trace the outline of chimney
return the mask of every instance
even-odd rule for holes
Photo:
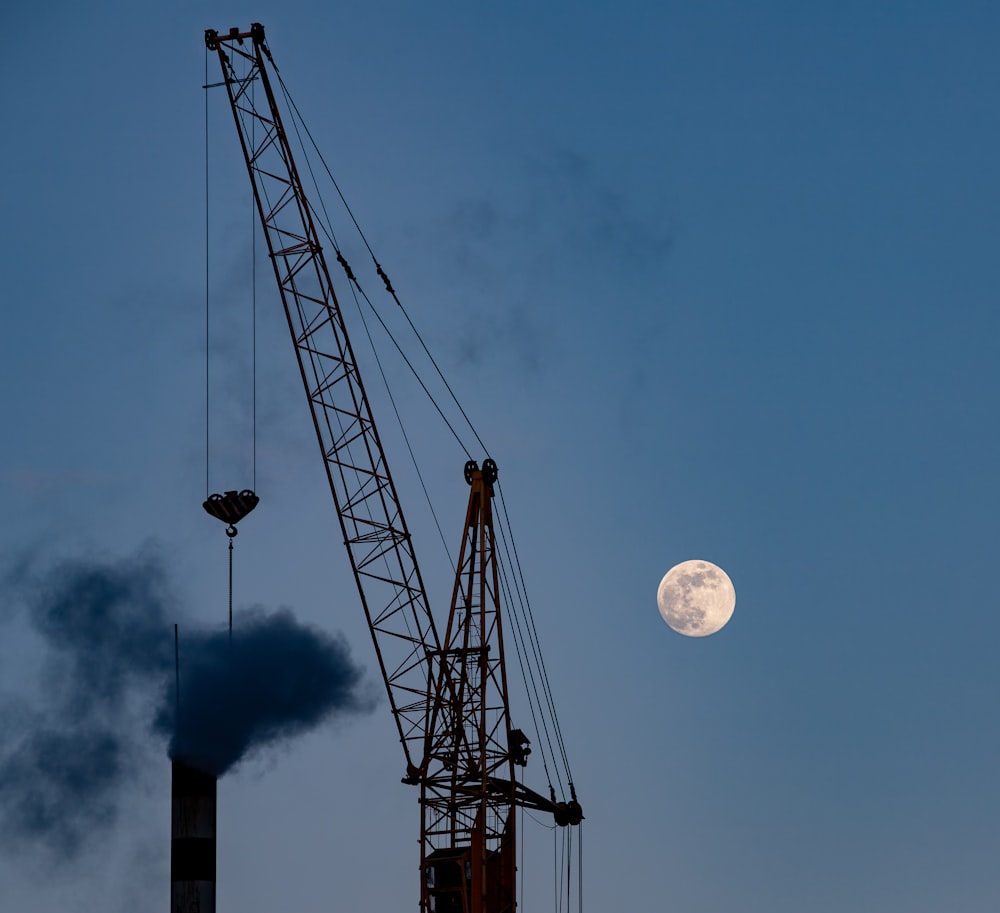
[[[175,759],[172,764],[171,909],[171,913],[215,913],[216,885],[216,777],[193,767],[181,760]]]

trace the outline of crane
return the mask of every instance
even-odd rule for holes
[[[511,724],[492,504],[498,469],[492,460],[468,461],[464,468],[469,497],[451,604],[443,636],[435,623],[402,508],[333,285],[327,261],[284,127],[271,76],[276,69],[259,22],[247,30],[205,31],[206,49],[217,55],[312,418],[334,504],[404,756],[404,783],[419,786],[421,815],[420,913],[513,913],[516,906],[516,807],[551,813],[557,825],[579,824],[583,816],[571,782],[571,798],[558,801],[553,790],[548,797],[519,783],[514,769],[525,765],[530,750],[527,736]],[[350,283],[357,281],[339,249],[336,256]],[[252,88],[258,81],[265,97],[259,102]],[[376,261],[378,272],[391,294],[389,279]]]

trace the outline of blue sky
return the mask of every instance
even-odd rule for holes
[[[209,624],[225,619],[225,536],[204,513],[205,30],[262,21],[283,76],[381,260],[498,462],[586,820],[584,894],[588,909],[663,908],[687,912],[992,911],[1000,895],[994,650],[1000,627],[993,577],[998,499],[996,246],[1000,219],[997,8],[982,2],[791,3],[418,5],[376,0],[355,11],[293,0],[270,8],[218,3],[65,5],[9,11],[0,80],[6,127],[0,137],[2,231],[0,542],[6,561],[113,560],[152,547],[171,570],[184,617]],[[247,763],[220,782],[219,910],[416,908],[418,814],[385,705]],[[237,604],[290,605],[302,619],[344,635],[374,684],[374,663],[270,277],[259,275],[257,509],[237,540]],[[53,870],[36,846],[5,844],[0,860],[4,900],[33,911],[154,908],[167,904],[169,767],[152,738],[113,825],[96,833],[93,853]],[[250,207],[231,123],[220,106],[210,112],[214,490],[246,485]],[[738,602],[731,624],[710,639],[682,639],[656,613],[655,588],[669,566],[693,557],[715,561],[734,579]],[[0,692],[5,706],[44,706],[48,657],[10,588],[0,598]],[[406,394],[444,534],[457,542],[466,496],[460,452]],[[525,833],[527,910],[551,903],[552,834],[531,824]],[[434,529],[417,519],[415,537],[432,594],[448,592],[448,568]],[[402,497],[420,511],[416,481],[396,462]]]

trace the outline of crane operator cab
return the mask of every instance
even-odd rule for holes
[[[425,884],[428,895],[428,909],[433,913],[468,913],[468,900],[471,889],[472,873],[471,855],[469,847],[437,849],[427,859],[425,865]]]
[[[498,913],[511,913],[515,909],[514,896],[514,858],[510,842],[505,838],[499,849],[488,852],[479,873],[473,864],[474,850],[469,846],[449,847],[435,850],[425,859],[424,876],[428,913],[475,913],[480,910]],[[481,882],[483,873],[487,883]]]

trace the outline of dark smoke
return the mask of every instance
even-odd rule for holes
[[[106,729],[89,732],[73,728],[62,732],[39,718],[39,725],[0,761],[0,807],[4,817],[3,839],[6,844],[16,847],[22,840],[45,843],[58,857],[69,858],[78,854],[87,834],[113,823],[116,817],[116,788],[125,772],[123,744],[119,734]]]
[[[227,631],[194,634],[181,640],[180,711],[177,715],[173,699],[161,706],[154,727],[170,739],[169,755],[220,776],[249,753],[304,732],[324,721],[335,711],[361,711],[370,705],[357,694],[361,673],[352,664],[346,643],[299,624],[286,609],[270,615],[254,610],[237,616],[231,642]]]
[[[0,701],[0,840],[8,846],[43,845],[61,859],[75,856],[95,830],[115,823],[124,788],[138,777],[150,734],[168,744],[168,751],[219,775],[260,750],[308,730],[338,714],[367,710],[371,702],[360,695],[361,674],[343,641],[297,622],[287,608],[269,615],[259,608],[236,615],[231,647],[228,631],[198,629],[180,620],[181,715],[176,719],[174,627],[180,612],[161,559],[148,547],[133,558],[112,562],[69,561],[42,569],[21,567],[5,580],[7,595],[26,608],[31,626],[40,635],[46,650],[38,707],[14,700]]]

